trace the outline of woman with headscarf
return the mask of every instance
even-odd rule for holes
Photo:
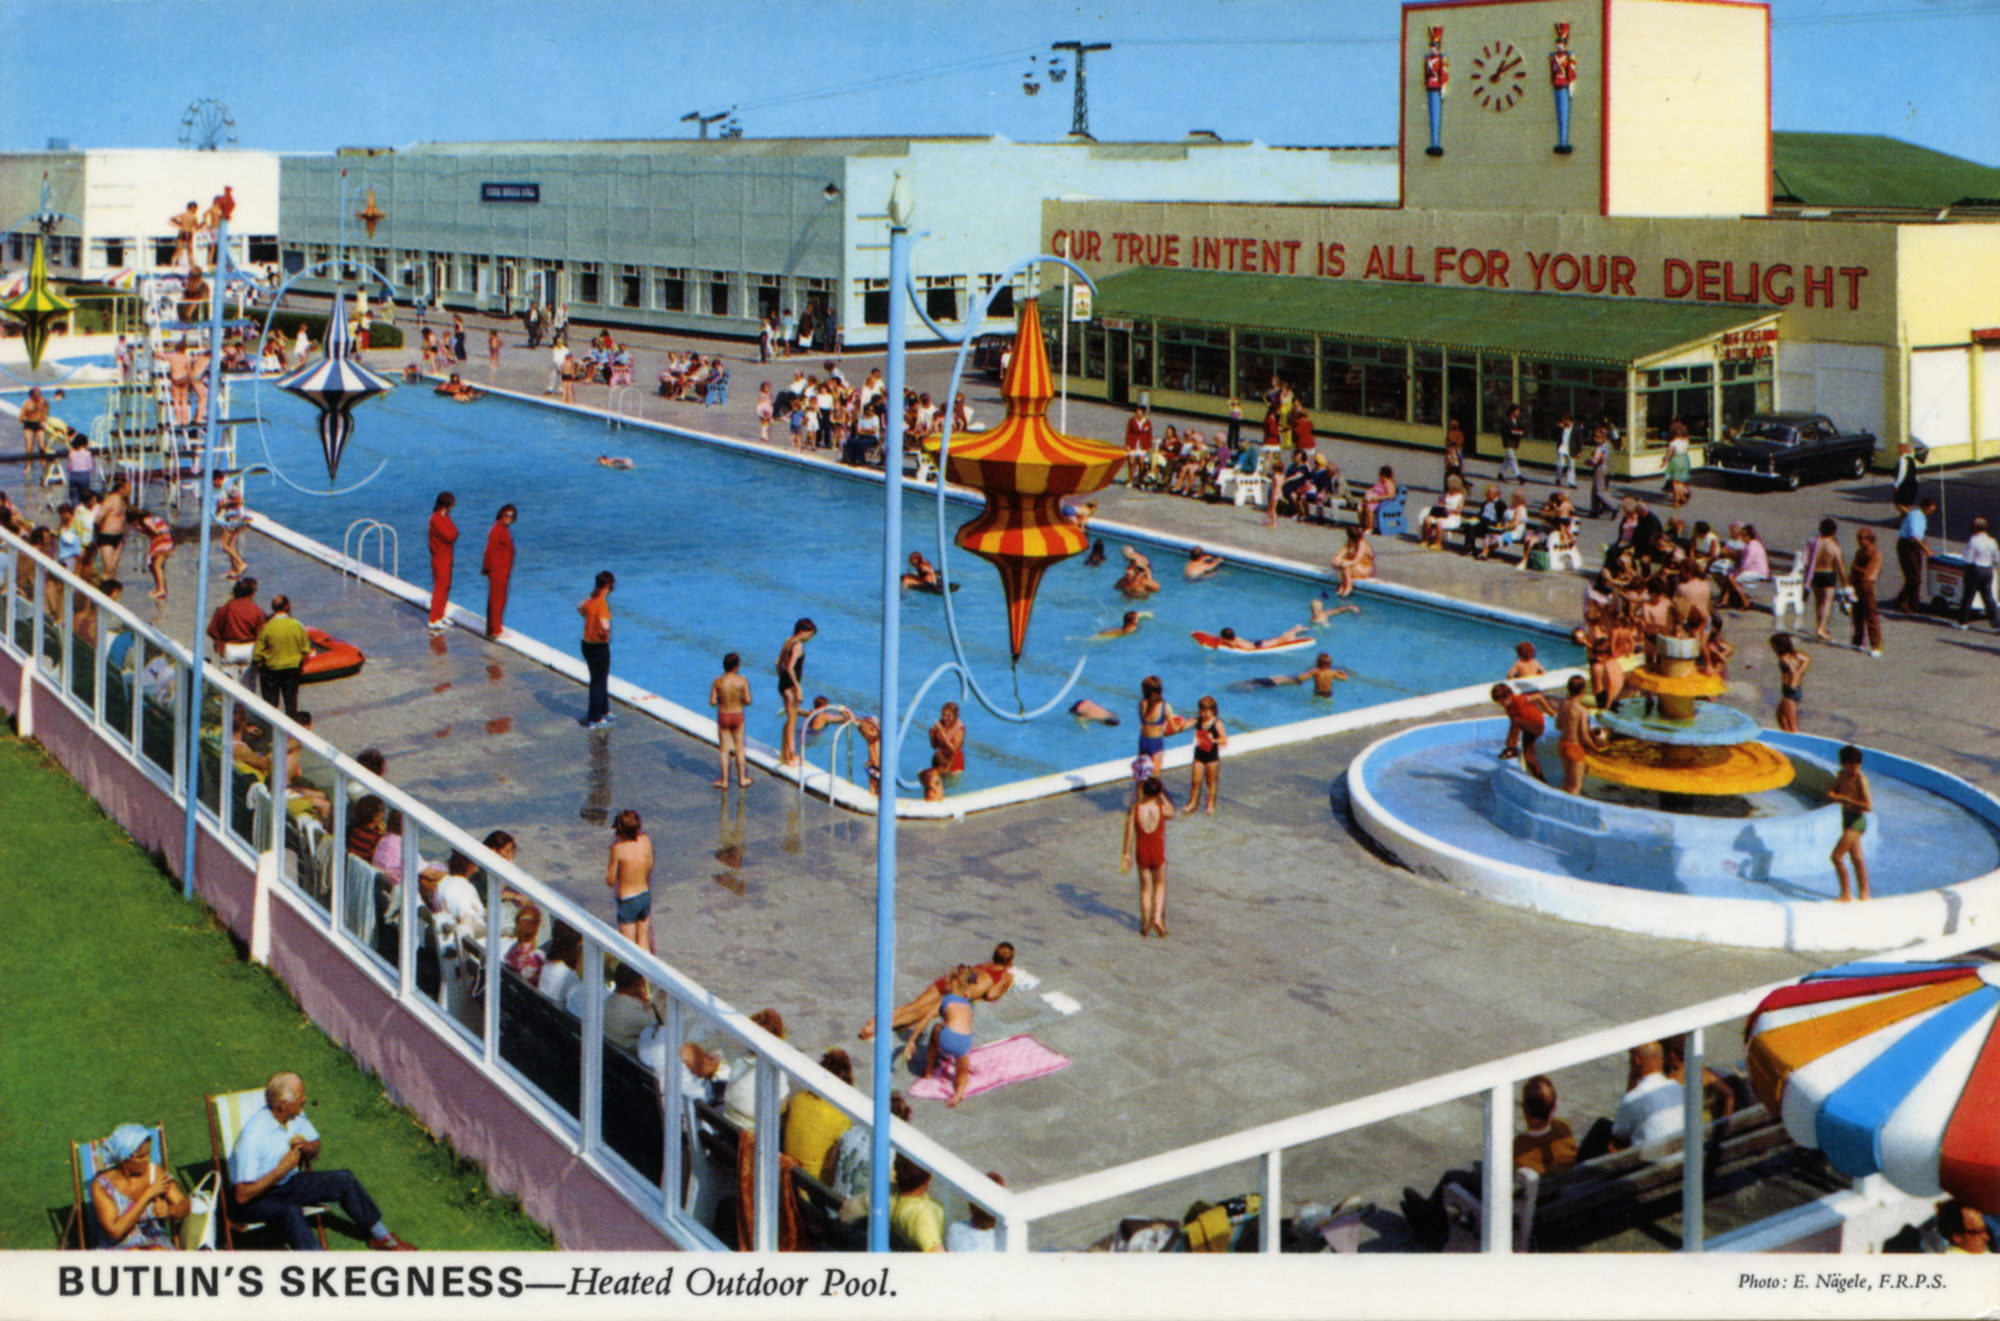
[[[510,529],[517,515],[516,507],[511,503],[502,506],[496,514],[496,520],[490,531],[483,558],[481,572],[489,581],[489,598],[486,633],[487,638],[495,638],[501,633],[514,558],[514,545]]]

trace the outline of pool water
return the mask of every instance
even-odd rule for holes
[[[701,712],[724,651],[738,651],[753,691],[750,734],[775,746],[780,732],[774,661],[796,618],[812,617],[819,633],[807,649],[804,691],[873,714],[879,697],[882,494],[878,484],[640,428],[609,431],[603,422],[493,396],[464,406],[409,386],[358,409],[340,480],[350,486],[388,459],[380,478],[340,498],[311,498],[258,476],[249,480],[249,505],[336,549],[355,519],[378,518],[398,530],[403,577],[427,586],[426,526],[436,493],[451,489],[459,528],[453,600],[478,614],[486,605],[479,563],[495,511],[506,502],[519,506],[507,626],[561,648],[581,637],[577,608],[601,568],[615,572],[613,674]],[[983,688],[997,700],[1036,708],[1056,693],[1081,654],[1090,660],[1069,701],[1088,697],[1122,718],[1116,729],[1053,714],[1027,726],[1004,723],[965,702],[967,768],[956,788],[984,788],[1135,754],[1140,678],[1157,673],[1175,710],[1193,716],[1199,696],[1213,694],[1229,731],[1254,730],[1495,679],[1506,672],[1521,631],[1465,614],[1361,595],[1362,615],[1344,615],[1317,631],[1317,649],[1252,657],[1199,649],[1188,635],[1232,626],[1244,638],[1273,636],[1302,621],[1327,582],[1232,565],[1197,583],[1183,583],[1174,550],[1147,546],[1164,591],[1137,605],[1116,593],[1120,542],[1108,539],[1106,564],[1088,569],[1079,555],[1045,576],[1019,671],[1011,672],[1002,592],[992,566],[952,549],[957,624]],[[265,386],[258,395],[271,455],[290,478],[312,488],[326,486],[312,408]],[[939,597],[912,593],[902,597],[902,700],[951,654]],[[1321,648],[1352,676],[1325,700],[1298,686],[1244,690],[1250,678],[1306,671]],[[934,495],[906,496],[902,547],[938,559]],[[925,729],[958,686],[948,678],[930,690],[901,760],[906,777],[929,763]],[[1535,640],[1549,668],[1578,663],[1581,654],[1567,640],[1542,634]],[[1134,636],[1092,640],[1133,608],[1152,613]],[[604,452],[632,457],[633,471],[607,470],[594,462]],[[253,431],[244,431],[238,463],[262,459]],[[947,509],[951,532],[973,514],[967,506]]]

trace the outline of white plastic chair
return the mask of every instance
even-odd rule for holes
[[[1805,618],[1807,610],[1804,568],[1797,568],[1790,573],[1771,579],[1774,591],[1772,607],[1774,625],[1782,622],[1784,614],[1789,611],[1795,615],[1795,624]]]

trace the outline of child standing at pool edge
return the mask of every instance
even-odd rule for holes
[[[616,917],[620,934],[648,952],[654,952],[650,920],[652,901],[650,886],[654,860],[650,838],[644,834],[640,814],[629,808],[620,812],[614,821],[614,839],[608,854],[606,885],[612,890],[616,903]]]
[[[1867,866],[1861,850],[1861,841],[1867,825],[1867,814],[1872,811],[1872,798],[1867,779],[1861,768],[1863,753],[1856,745],[1846,745],[1838,753],[1840,770],[1826,797],[1842,807],[1842,832],[1830,856],[1839,883],[1839,901],[1845,903],[1857,896],[1863,902],[1871,898]],[[1846,863],[1850,858],[1854,869],[1855,893],[1850,894],[1850,879]]]

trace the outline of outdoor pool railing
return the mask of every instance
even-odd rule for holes
[[[0,700],[139,842],[160,847],[178,872],[179,813],[194,792],[203,840],[196,888],[290,987],[313,1019],[383,1078],[387,1088],[572,1246],[725,1248],[684,1199],[680,1043],[696,1033],[719,1035],[750,1054],[757,1089],[754,1246],[774,1248],[781,1132],[778,1080],[815,1092],[857,1123],[871,1123],[870,1100],[532,874],[486,850],[474,836],[264,703],[210,662],[201,725],[217,735],[191,768],[186,759],[190,653],[7,532],[0,535]],[[1230,1196],[1231,1167],[1254,1163],[1266,1213],[1260,1219],[1259,1249],[1279,1251],[1286,1151],[1473,1097],[1484,1104],[1482,1248],[1511,1252],[1512,1139],[1514,1097],[1527,1077],[1596,1062],[1672,1033],[1689,1033],[1684,1106],[1689,1132],[1701,1126],[1704,1030],[1743,1019],[1776,982],[1039,1187],[1005,1189],[907,1123],[892,1122],[892,1143],[961,1196],[994,1212],[1004,1252],[1082,1246],[1034,1241],[1038,1225],[1101,1207],[1104,1227],[1132,1211],[1127,1199],[1164,1185],[1206,1180],[1204,1196]],[[507,936],[497,922],[473,955],[484,964],[484,998],[454,992],[450,934],[420,909],[417,889],[393,885],[389,911],[378,911],[375,872],[344,863],[350,788],[403,810],[405,859],[456,849],[485,868],[486,913],[502,914],[509,889],[583,933],[582,985],[604,987],[607,954],[638,968],[663,998],[667,1061],[639,1123],[658,1122],[658,1175],[624,1108],[602,1038],[602,997],[586,994],[576,1041],[574,1103],[536,1083],[552,1076],[502,1031]],[[1876,1180],[1707,1242],[1702,1161],[1684,1163],[1683,1250],[1775,1250],[1868,1215],[1901,1214],[1918,1204]],[[287,828],[284,802],[237,772],[227,744],[239,708],[272,732],[270,784],[290,782],[285,734],[297,740],[308,777],[325,788],[333,806],[324,877],[314,865],[316,825]],[[576,1165],[657,1237],[649,1244],[601,1223],[576,1198]],[[1950,937],[1896,953],[1898,959],[1946,958],[1993,944],[1995,934],[1974,923]],[[453,1070],[487,1085],[466,1100],[438,1074]],[[78,635],[76,613],[95,607],[94,636]],[[523,1148],[523,1137],[540,1137],[545,1153]]]

